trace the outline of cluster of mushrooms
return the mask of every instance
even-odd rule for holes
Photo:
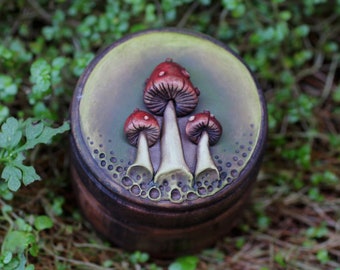
[[[190,75],[187,70],[178,64],[174,62],[168,57],[165,61],[157,65],[146,82],[144,92],[144,102],[149,111],[154,114],[141,110],[137,109],[127,118],[124,127],[124,131],[129,143],[137,147],[137,153],[134,163],[127,169],[127,175],[133,178],[142,178],[147,181],[154,179],[154,182],[160,184],[165,180],[170,181],[172,180],[186,182],[189,186],[193,186],[193,175],[187,165],[184,156],[181,138],[177,121],[177,117],[182,117],[188,115],[197,107],[200,91],[190,82]],[[220,178],[218,169],[214,163],[209,150],[209,146],[216,144],[222,133],[222,126],[210,111],[204,111],[189,117],[185,129],[186,134],[190,140],[197,145],[197,155],[196,166],[194,174],[196,179],[205,180],[215,180]],[[161,160],[159,167],[155,175],[151,161],[149,147],[153,146],[158,140],[160,136]],[[163,121],[162,132],[156,118],[153,115],[163,116]]]

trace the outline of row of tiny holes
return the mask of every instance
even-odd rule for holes
[[[93,153],[97,155],[101,160],[100,165],[104,168],[106,165],[106,161],[102,159],[106,157],[105,153],[99,153],[99,149],[94,149]],[[220,188],[222,185],[221,181],[228,180],[232,180],[227,175],[226,171],[221,173],[222,176],[217,187]],[[204,187],[202,187],[202,183],[197,183],[199,195],[208,195]],[[232,158],[235,163],[237,161],[237,166],[242,166],[245,162],[236,155]],[[238,170],[234,169],[230,173],[233,178],[236,178],[238,175]],[[131,187],[130,190],[134,195],[140,195],[144,196],[146,195],[145,191],[139,192],[133,192]],[[116,166],[116,170],[119,174],[128,168],[124,169],[122,166]],[[239,149],[234,150],[236,154],[240,153],[240,150],[244,150],[245,146],[240,144]],[[220,160],[218,154],[214,158],[215,158],[218,164],[222,164],[224,161]],[[249,144],[250,146],[246,149],[250,152],[252,150],[252,146],[253,142],[249,140]],[[117,158],[111,157],[109,162],[117,163]],[[210,184],[207,189],[209,193],[215,190],[213,188]],[[112,171],[114,167],[111,163],[107,168],[110,171]],[[232,167],[232,163],[227,161],[226,166],[228,168]],[[242,152],[242,157],[246,158],[248,154],[246,152]],[[115,173],[112,175],[114,179],[118,178],[118,174]],[[220,172],[224,169],[220,166],[217,166]],[[103,148],[103,144],[99,144],[99,148]],[[90,141],[90,145],[94,145],[93,141]],[[177,190],[179,192],[177,189],[172,189],[171,193]],[[150,192],[155,187],[151,187],[149,191]],[[125,161],[121,159],[120,162],[122,163]],[[252,133],[248,134],[252,137],[253,135]],[[113,140],[108,140],[109,144]],[[239,142],[236,142],[236,145],[239,145]],[[131,186],[139,186],[135,184]],[[208,184],[204,183],[205,187]],[[114,154],[111,151],[110,154]],[[89,136],[87,139],[90,140]],[[189,190],[188,194],[191,192]],[[253,128],[253,125],[250,126]],[[243,135],[246,136],[246,134]],[[99,136],[102,137],[102,135]],[[181,191],[184,192],[186,191]]]

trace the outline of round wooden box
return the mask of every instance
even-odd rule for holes
[[[144,251],[155,257],[166,259],[198,251],[211,245],[226,234],[234,225],[253,188],[260,166],[267,134],[267,120],[264,97],[250,71],[239,57],[222,43],[208,36],[181,29],[162,29],[145,31],[130,35],[118,41],[99,53],[89,65],[79,80],[75,90],[71,108],[71,136],[72,178],[77,199],[84,215],[98,232],[108,240],[127,250],[139,250]],[[176,118],[173,128],[178,128],[185,162],[192,176],[190,181],[178,179],[172,175],[169,179],[155,180],[155,178],[133,177],[127,173],[136,158],[137,148],[129,143],[124,132],[124,124],[129,115],[137,108],[153,115],[160,125],[160,139],[153,145],[148,148],[153,174],[157,173],[165,153],[161,142],[165,138],[164,118],[161,114],[155,116],[144,103],[144,89],[147,81],[156,66],[168,58],[177,63],[189,73],[192,84],[199,89],[198,104],[190,113]],[[196,114],[207,110],[215,115],[223,129],[220,139],[215,145],[209,146],[209,152],[219,174],[218,178],[199,178],[195,176],[198,146],[189,139],[185,131],[187,124]],[[174,148],[178,148],[174,141],[170,138],[167,144]]]

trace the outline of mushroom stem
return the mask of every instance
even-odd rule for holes
[[[135,160],[133,164],[129,167],[127,171],[127,175],[128,175],[134,179],[136,179],[140,177],[141,180],[147,181],[151,181],[153,176],[153,167],[151,161],[148,144],[147,139],[145,132],[141,132],[138,139],[137,151]]]
[[[209,136],[208,134],[205,130],[202,134],[197,146],[197,159],[195,173],[195,179],[200,180],[202,180],[209,179],[213,181],[220,178],[219,172],[215,164],[214,163],[209,150]]]
[[[177,182],[181,181],[184,185],[184,182],[190,186],[192,185],[193,176],[190,171],[185,161],[183,151],[181,139],[176,117],[176,113],[174,105],[174,102],[170,100],[167,105],[164,112],[164,117],[162,134],[161,143],[161,162],[158,170],[155,176],[155,182],[161,184],[165,180],[169,181],[177,180]]]

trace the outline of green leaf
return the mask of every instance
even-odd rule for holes
[[[44,124],[42,122],[34,123],[32,119],[28,119],[26,124],[25,133],[27,140],[30,140],[35,138],[41,134],[44,128]]]
[[[82,54],[76,55],[74,59],[72,64],[73,68],[72,67],[74,75],[79,76],[83,73],[84,70],[92,59],[94,58],[94,54],[92,53],[84,53],[86,54]]]
[[[34,257],[37,257],[39,252],[39,246],[38,246],[36,237],[32,234],[30,234],[29,236],[28,234],[27,240],[26,238],[27,243],[30,247],[28,250],[30,254]]]
[[[35,103],[33,107],[34,116],[38,118],[39,119],[48,119],[55,120],[57,117],[51,108],[49,108],[41,101],[39,101]]]
[[[55,34],[57,29],[55,27],[51,26],[44,26],[46,27],[42,28],[42,32],[43,36],[47,39],[45,40],[50,40],[48,41],[52,40]]]
[[[18,231],[27,232],[31,232],[33,228],[32,227],[32,226],[23,219],[18,217],[15,221],[15,227]],[[27,244],[30,244],[32,241],[32,236],[34,240],[34,236],[30,234],[27,237]]]
[[[52,209],[54,214],[58,216],[62,215],[63,211],[63,205],[65,202],[65,198],[61,196],[54,196],[53,202],[52,205]]]
[[[22,173],[22,180],[25,186],[26,186],[32,183],[33,182],[41,179],[39,175],[36,172],[33,166],[27,166],[23,164],[17,164],[17,166],[21,169]]]
[[[0,48],[0,60],[1,58],[4,59],[8,60],[11,59],[13,56],[13,52],[7,48],[3,45],[1,43]]]
[[[318,251],[316,256],[319,261],[323,264],[328,262],[330,259],[328,251],[326,249],[322,249]]]
[[[322,223],[320,226],[314,227],[310,227],[306,230],[305,235],[309,238],[314,238],[319,239],[327,236],[329,232],[328,228],[327,227],[326,223]]]
[[[46,95],[50,93],[51,79],[51,67],[49,63],[45,60],[43,59],[37,59],[31,66],[31,70],[30,68],[31,73],[30,80],[33,84],[32,91],[30,98],[30,103],[32,104],[38,100],[39,100],[43,99]]]
[[[297,26],[294,30],[293,32],[298,36],[300,37],[304,37],[308,35],[310,31],[310,27],[308,25],[304,24]]]
[[[12,206],[6,204],[4,205],[3,205],[1,209],[3,213],[6,213],[14,211],[13,210]]]
[[[20,188],[21,184],[21,180],[24,184],[24,185],[28,185],[37,180],[40,180],[40,176],[36,173],[35,169],[31,166],[27,166],[21,163],[17,162],[12,162],[11,165],[7,165],[4,169],[1,175],[1,179],[2,178],[7,182],[8,188],[12,191],[16,191]]]
[[[332,95],[333,100],[338,103],[340,103],[340,86],[337,86]]]
[[[0,105],[0,123],[2,123],[9,115],[9,108],[6,106]]]
[[[66,65],[67,61],[65,57],[56,57],[52,62],[51,80],[53,85],[55,85],[61,82],[62,79],[60,75],[62,68]]]
[[[46,126],[45,125],[39,136],[32,138],[28,139],[25,144],[16,151],[23,151],[31,149],[35,147],[36,145],[41,143],[48,144],[54,136],[58,134],[63,133],[68,130],[69,130],[69,123],[64,121],[63,125],[57,128],[53,128]],[[27,120],[26,124],[31,125],[32,121],[31,119]]]
[[[18,145],[22,137],[22,131],[20,130],[20,126],[18,120],[13,117],[9,117],[6,121],[6,122],[2,124],[1,128],[0,137],[0,148],[11,149]]]
[[[13,194],[9,189],[7,183],[6,183],[2,181],[0,181],[0,197],[1,197],[6,200],[8,200],[8,201],[13,199]]]
[[[206,249],[202,251],[202,255],[206,258],[207,258],[212,261],[217,262],[223,262],[224,260],[225,255],[221,250],[213,248],[214,249]]]
[[[19,189],[21,185],[21,181],[19,179],[12,177],[8,180],[8,187],[10,190],[15,192],[16,191]]]
[[[283,252],[279,252],[275,254],[274,257],[275,262],[279,264],[281,267],[285,267],[287,263],[286,262],[284,255],[284,254],[281,253]]]
[[[8,264],[12,259],[13,257],[13,253],[9,251],[5,251],[7,252],[4,252],[3,256],[4,256],[2,261],[3,261],[4,264]]]
[[[44,215],[43,216],[39,216],[35,218],[34,223],[35,228],[39,231],[52,228],[53,226],[53,222],[48,216]]]
[[[18,261],[18,266],[15,268],[10,268],[13,269],[20,270],[24,270],[25,268],[25,266],[27,262],[27,260],[25,256],[24,252],[20,252],[16,257],[16,258]]]
[[[33,264],[29,264],[31,265],[26,266],[25,270],[34,270],[35,268]]]
[[[14,98],[18,91],[18,86],[16,82],[9,76],[5,75],[0,75],[0,100],[7,102],[9,102],[13,101]]]
[[[27,239],[30,234],[30,233],[19,231],[9,231],[5,237],[5,238],[2,245],[2,252],[6,252],[19,253],[24,252],[24,251],[27,247],[28,246]]]
[[[29,248],[29,252],[31,256],[36,257],[38,256],[39,252],[39,246],[35,243]]]
[[[257,224],[260,230],[264,230],[268,228],[270,224],[271,221],[269,217],[264,215],[260,215],[262,216],[259,216],[257,220]]]
[[[7,183],[8,187],[11,191],[16,191],[20,188],[21,184],[22,173],[21,170],[14,166],[8,165],[3,169],[1,176]]]
[[[197,268],[198,258],[194,256],[187,256],[176,259],[176,261],[170,264],[169,269],[170,270],[194,270]]]
[[[311,187],[308,191],[308,197],[312,200],[317,202],[321,202],[325,199],[323,195],[320,192],[319,188],[317,187]]]
[[[69,129],[69,123],[65,121],[62,126],[55,128],[45,126],[44,122],[35,122],[30,118],[20,124],[18,120],[10,116],[1,128],[0,139],[0,147],[6,148],[10,151],[3,152],[4,168],[1,174],[1,178],[4,179],[7,184],[9,190],[16,191],[20,188],[21,184],[28,185],[35,181],[40,180],[40,176],[35,171],[34,167],[23,164],[25,159],[24,152],[35,147],[37,144],[44,143],[49,143],[54,136],[60,133],[62,133]],[[26,141],[23,145],[19,146],[20,141],[22,137],[22,133],[21,128],[24,126]],[[6,193],[8,192],[1,192],[2,197]]]
[[[282,20],[287,21],[291,19],[292,15],[290,11],[286,10],[281,12],[280,11],[279,16]]]
[[[143,263],[147,262],[149,258],[149,254],[148,254],[144,252],[139,251],[135,251],[134,253],[130,255],[130,259],[129,257],[131,263],[135,264],[139,263]]]

